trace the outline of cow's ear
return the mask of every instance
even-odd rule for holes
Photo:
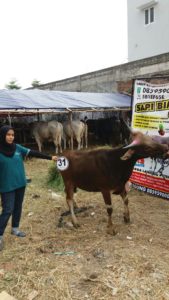
[[[131,158],[135,152],[135,150],[134,149],[130,149],[121,157],[119,158],[122,160],[127,160]]]

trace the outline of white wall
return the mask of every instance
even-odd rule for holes
[[[132,61],[153,56],[169,52],[169,0],[156,0],[159,2],[154,6],[155,10],[155,21],[145,26],[144,8],[143,10],[136,8],[141,5],[150,2],[150,0],[127,0],[128,4],[128,62]]]

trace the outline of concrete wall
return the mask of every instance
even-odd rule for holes
[[[169,76],[169,51],[168,53],[156,56],[149,58],[143,59],[128,63],[104,69],[70,78],[45,84],[39,86],[40,89],[59,90],[65,91],[98,92],[125,92],[130,93],[132,88],[132,79],[137,78],[143,77],[150,78],[156,76]]]
[[[168,40],[169,32],[169,14],[168,16],[169,8],[169,0],[156,0],[152,1],[148,0],[128,0],[128,61],[132,61],[165,53],[169,51],[169,38]],[[150,7],[154,7],[154,22],[149,24],[145,25],[145,9],[149,9]]]

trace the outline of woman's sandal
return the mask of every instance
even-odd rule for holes
[[[13,231],[10,233],[18,237],[25,237],[26,235],[26,233],[21,231]]]

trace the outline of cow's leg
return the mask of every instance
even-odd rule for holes
[[[72,150],[73,150],[73,140],[70,138],[69,137],[68,144],[68,148]]]
[[[56,150],[56,154],[61,153],[62,153],[61,140],[61,138],[57,137],[54,141],[55,146]],[[58,153],[58,151],[59,151],[59,152]]]
[[[58,142],[59,148],[59,152],[62,153],[62,141],[61,137],[58,137]]]
[[[82,135],[81,140],[81,147],[83,150],[84,146],[84,139]]]
[[[85,139],[85,147],[88,148],[88,141],[86,136]]]
[[[73,135],[71,135],[70,142],[70,149],[73,150]]]
[[[78,145],[77,149],[80,150],[81,148],[81,137],[79,136],[80,137],[76,137],[76,138]]]
[[[66,136],[63,132],[62,140],[63,138],[64,149],[65,151],[66,147]]]
[[[67,183],[65,187],[66,199],[67,203],[71,213],[72,222],[75,228],[76,226],[76,228],[79,227],[79,225],[76,217],[74,211],[74,202],[73,198],[74,192],[74,187],[71,183]]]
[[[36,139],[36,141],[38,145],[39,152],[43,151],[42,150],[42,142],[38,139]]]
[[[129,223],[130,221],[130,215],[128,205],[128,201],[129,203],[128,198],[127,191],[125,190],[120,194],[123,200],[124,204],[124,221],[125,223]],[[126,187],[125,185],[125,189],[127,189],[127,185]],[[126,185],[129,183],[127,181]]]
[[[55,140],[53,141],[55,146],[55,151],[57,155],[58,153],[58,144],[57,140]]]
[[[88,147],[88,128],[86,123],[85,125],[85,143],[87,149]]]
[[[66,137],[64,140],[64,151],[66,148]]]
[[[62,149],[61,140],[61,136],[57,136],[59,137],[56,137],[56,144],[57,152],[55,153],[62,153]]]
[[[102,192],[102,193],[106,207],[108,216],[107,232],[107,233],[113,235],[117,234],[116,233],[114,229],[114,227],[112,221],[112,215],[113,209],[111,199],[111,194],[109,190],[105,190],[103,191]]]

